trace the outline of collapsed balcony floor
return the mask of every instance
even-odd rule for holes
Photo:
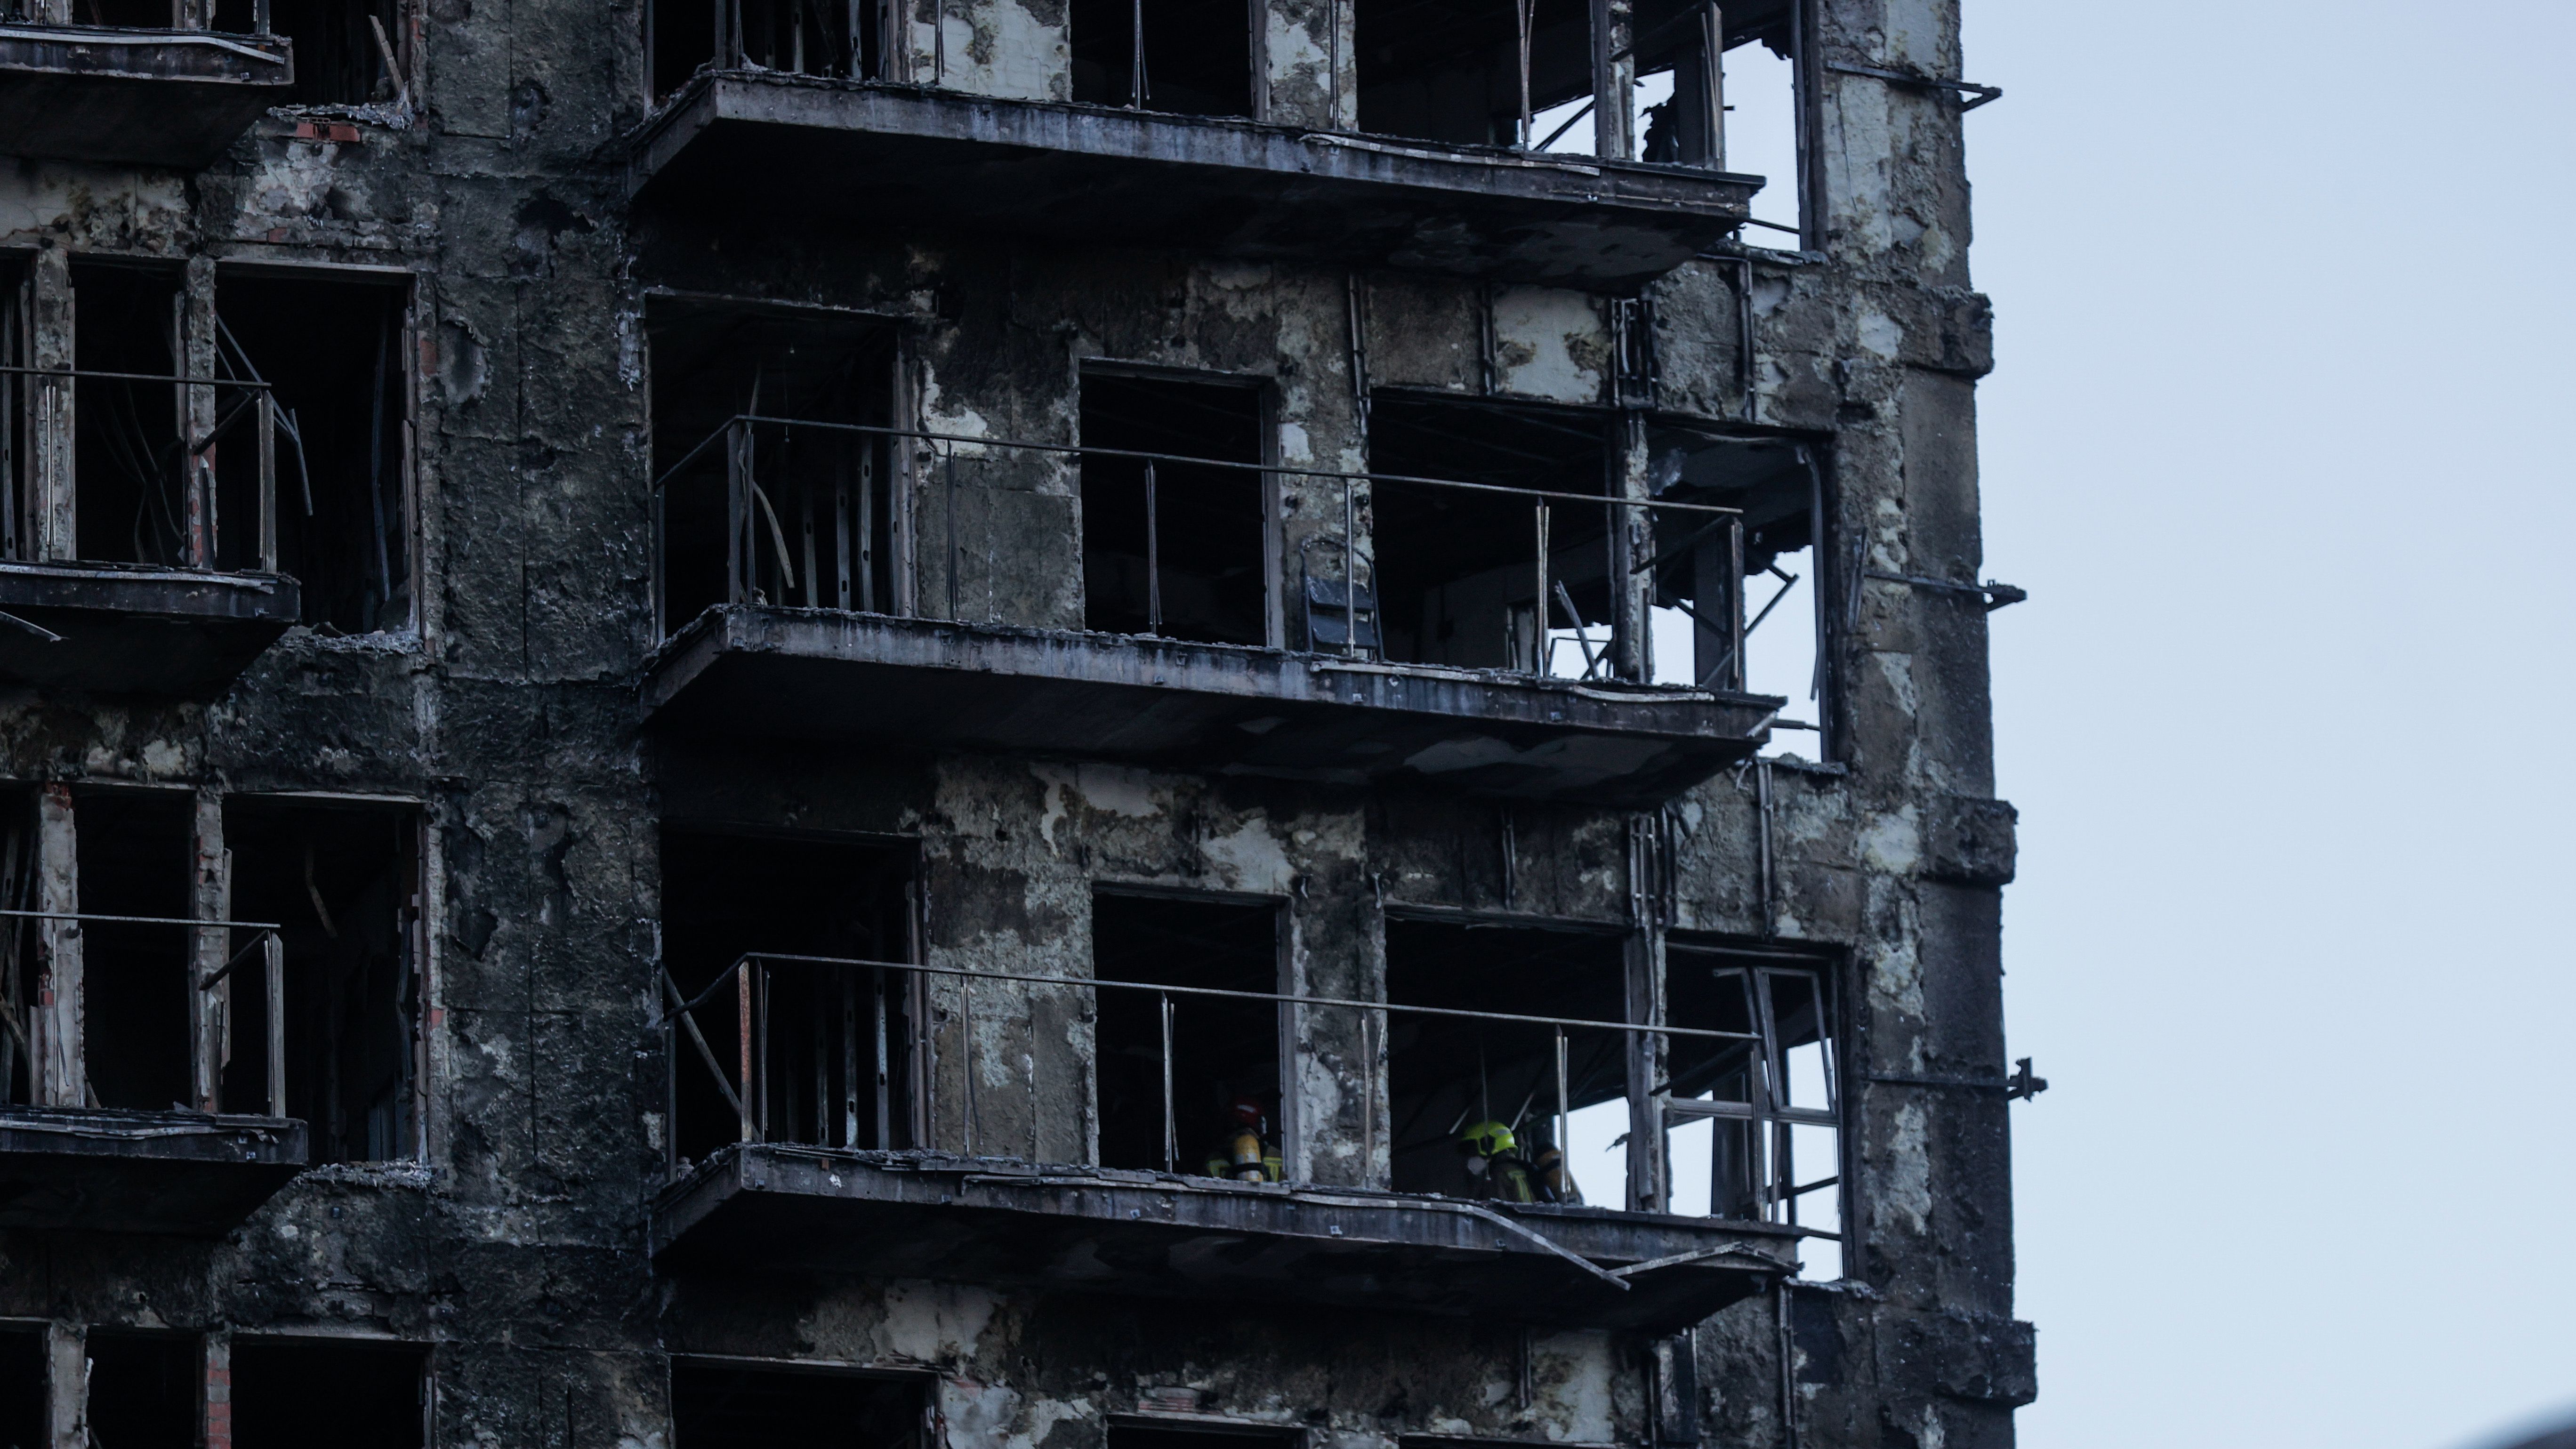
[[[220,573],[108,564],[40,564],[0,562],[0,611],[21,623],[0,620],[0,679],[31,685],[79,688],[101,693],[191,696],[220,691],[301,616],[300,587],[294,578],[274,574]],[[51,642],[26,625],[62,636]]]
[[[289,97],[294,76],[290,43],[280,36],[219,34],[206,31],[0,23],[0,147],[14,155],[199,170],[212,164],[254,120]]]
[[[744,1144],[727,1147],[654,1200],[648,1230],[651,1251],[668,1268],[759,1266],[1104,1293],[1502,1318],[1544,1326],[1666,1332],[1697,1322],[1796,1270],[1789,1231],[1744,1222],[1559,1207],[1507,1206],[1352,1189],[1249,1184],[1167,1174],[943,1156]]]
[[[1244,257],[1494,276],[1608,291],[1631,289],[1664,274],[1741,226],[1762,179],[1691,168],[1315,131],[1236,120],[977,96],[902,86],[732,71],[696,78],[635,138],[628,189],[639,205],[731,214],[785,205],[792,213],[1039,236],[1049,242],[1189,247]]]
[[[0,1227],[211,1236],[230,1230],[302,1169],[307,1161],[307,1124],[290,1119],[196,1113],[0,1106]]]
[[[668,641],[648,664],[640,692],[649,721],[693,730],[1032,754],[1366,785],[1409,779],[1490,794],[1650,809],[1758,749],[1782,699],[1667,687],[1619,686],[1431,666],[1391,665],[1258,648],[767,606],[715,606]]]

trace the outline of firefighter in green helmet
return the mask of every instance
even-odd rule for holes
[[[1517,1135],[1508,1125],[1490,1119],[1467,1128],[1459,1139],[1466,1169],[1478,1195],[1493,1200],[1514,1203],[1559,1203],[1581,1205],[1582,1197],[1565,1165],[1562,1153],[1552,1145],[1537,1143],[1535,1161],[1525,1155]]]

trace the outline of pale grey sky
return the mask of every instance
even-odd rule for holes
[[[2443,6],[2372,0],[1968,0],[1966,77],[2009,93],[1966,119],[1977,210],[1976,283],[1996,300],[1998,371],[1980,395],[1988,575],[2030,588],[2032,601],[1993,617],[2001,791],[2022,808],[2022,874],[2005,899],[2011,1054],[2033,1055],[2054,1089],[2014,1110],[2021,1315],[2039,1324],[2041,1399],[2020,1416],[2025,1449],[2458,1449],[2552,1407],[2576,1414],[2576,888],[2576,750],[2571,750],[2576,469],[2569,461],[2576,6],[2562,0]]]

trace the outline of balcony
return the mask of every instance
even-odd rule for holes
[[[304,1167],[307,1155],[306,1124],[291,1119],[182,1112],[31,1107],[0,1105],[0,1228],[214,1236],[232,1228]]]
[[[978,96],[906,86],[766,72],[706,73],[680,90],[632,142],[627,188],[637,207],[685,215],[751,216],[789,207],[798,219],[868,222],[888,217],[964,230],[1010,232],[1045,242],[1190,248],[1250,259],[1423,270],[1617,292],[1659,277],[1743,225],[1761,179],[1701,169],[1277,126],[1239,119]]]
[[[301,616],[298,581],[275,573],[223,573],[111,564],[0,562],[0,678],[37,687],[81,689],[101,693],[203,698],[222,689]]]
[[[212,164],[255,119],[288,97],[294,74],[291,44],[281,36],[112,27],[0,23],[0,148],[18,156],[200,170]]]
[[[658,488],[661,608],[673,631],[647,664],[640,691],[648,721],[666,729],[1021,754],[1366,786],[1410,780],[1483,794],[1638,809],[1662,804],[1758,749],[1785,700],[1743,692],[1740,669],[1711,669],[1707,687],[1637,682],[1617,661],[1663,559],[1719,551],[1717,574],[1741,578],[1741,510],[1695,502],[1603,496],[1597,426],[1523,473],[1482,471],[1465,442],[1447,454],[1468,478],[1339,473],[1226,459],[1208,439],[1176,439],[1199,453],[948,437],[868,425],[732,417],[665,469]],[[960,621],[969,610],[1001,611],[994,591],[1062,568],[1083,575],[1084,629]],[[1083,500],[1078,556],[980,502],[1034,486],[1051,469]],[[1640,529],[1680,541],[1618,578],[1608,560],[1633,556]],[[1707,618],[1742,617],[1743,590],[1710,589]],[[911,537],[915,579],[899,584],[887,564]],[[898,490],[891,480],[907,469],[934,487]],[[1086,436],[1123,437],[1086,413]]]
[[[1067,757],[1360,785],[1408,779],[1480,793],[1644,809],[1674,797],[1755,750],[1780,702],[1682,689],[1614,685],[1180,641],[737,604],[708,610],[656,653],[641,685],[646,717],[658,726],[692,730],[756,730],[782,737]]]
[[[1497,1318],[1542,1326],[1668,1332],[1691,1324],[1795,1271],[1789,1236],[1757,1224],[1537,1205],[1502,1206],[1352,1189],[1238,1183],[1168,1174],[951,1157],[748,1145],[726,1149],[654,1200],[648,1233],[655,1257],[671,1268],[772,1268],[1271,1305],[1298,1304]]]

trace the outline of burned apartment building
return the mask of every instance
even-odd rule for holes
[[[844,1444],[879,1449],[1347,1449],[2004,1446],[2033,1386],[2031,1329],[2013,1319],[2007,1112],[2039,1084],[2003,1060],[1999,904],[2014,840],[1991,776],[1985,618],[2018,592],[1981,580],[1972,389],[1990,363],[1985,302],[1968,287],[1963,81],[1955,0],[404,0],[10,0],[0,23],[0,1247],[0,1445],[37,1449]]]

